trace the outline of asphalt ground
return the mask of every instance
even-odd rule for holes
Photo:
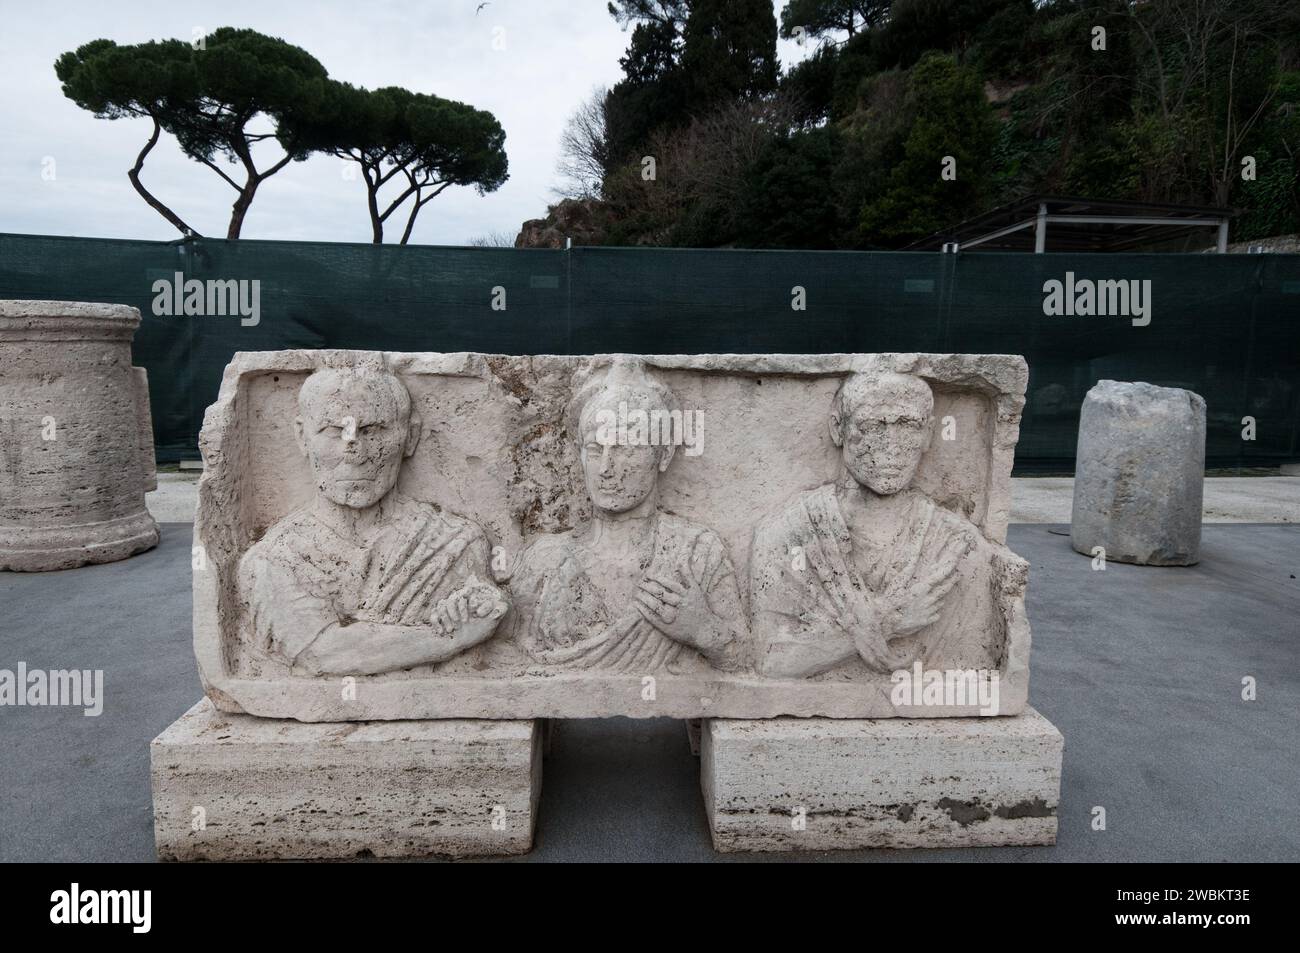
[[[1109,563],[1104,573],[1070,549],[1063,525],[1025,524],[1010,528],[1009,545],[1032,563],[1027,605],[1033,631],[1031,703],[1063,732],[1065,745],[1059,837],[1056,847],[722,855],[711,848],[699,785],[698,759],[689,754],[683,722],[618,718],[558,723],[544,778],[535,848],[523,861],[731,861],[740,860],[1003,861],[1298,861],[1300,850],[1300,528],[1294,525],[1206,524],[1199,566],[1169,570]],[[0,707],[0,861],[149,861],[154,858],[148,742],[199,699],[201,691],[190,644],[190,523],[168,523],[159,548],[123,562],[44,574],[0,573],[0,669],[103,669],[103,714],[87,718],[78,707]],[[1244,677],[1256,680],[1256,700],[1242,699]],[[1105,808],[1106,830],[1093,829],[1096,807]]]

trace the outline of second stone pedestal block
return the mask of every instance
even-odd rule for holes
[[[701,777],[714,846],[721,851],[754,851],[1031,845],[1055,843],[1063,745],[1061,732],[1031,707],[1018,716],[960,719],[831,720],[827,719],[706,720],[703,727]]]

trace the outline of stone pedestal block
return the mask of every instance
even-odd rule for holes
[[[1191,565],[1197,563],[1201,531],[1206,429],[1205,400],[1191,391],[1147,384],[1101,380],[1087,393],[1081,412],[1073,499],[1071,543],[1076,552],[1096,556],[1095,547],[1104,549],[1106,559],[1127,563],[1163,566]]]
[[[1029,707],[1022,714],[1010,717],[955,719],[833,720],[829,719],[705,720],[703,732],[701,778],[714,846],[721,851],[755,851],[1030,845],[1053,845],[1056,837],[1063,743],[1059,730]]]
[[[369,856],[393,858],[436,855],[455,857],[526,853],[531,847],[541,783],[541,722],[460,720],[329,723],[306,724],[218,712],[205,698],[151,742],[151,766],[157,853],[164,860],[346,859]]]
[[[0,570],[45,571],[119,560],[157,545],[160,531],[145,506],[145,492],[157,488],[146,372],[131,366],[131,340],[141,318],[135,307],[75,302],[0,300]]]

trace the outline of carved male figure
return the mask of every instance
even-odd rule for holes
[[[316,370],[300,388],[295,430],[316,485],[312,502],[280,520],[240,560],[240,589],[255,646],[268,656],[286,663],[298,674],[372,674],[440,662],[490,638],[509,605],[503,593],[490,581],[488,540],[475,523],[405,496],[395,489],[403,461],[413,453],[420,437],[420,418],[412,409],[410,395],[397,377],[379,367]]]
[[[1008,551],[987,541],[968,520],[939,506],[911,484],[933,434],[933,394],[927,382],[911,375],[883,372],[849,376],[835,395],[830,418],[831,439],[841,451],[842,471],[838,481],[801,494],[756,529],[751,552],[751,602],[759,672],[775,677],[804,677],[841,669],[891,673],[919,660],[932,667],[997,668],[1012,614],[1020,611],[1027,566]]]
[[[673,395],[666,387],[646,376],[639,366],[616,363],[605,378],[591,381],[571,401],[567,428],[575,438],[594,517],[589,524],[571,532],[538,537],[524,553],[511,581],[514,636],[535,660],[551,664],[637,673],[672,667],[682,653],[698,654],[723,671],[742,666],[744,618],[734,569],[721,538],[709,528],[659,510],[657,499],[658,481],[674,457],[675,442],[653,423],[682,418]],[[616,440],[613,422],[630,416],[652,425],[631,431],[643,436]]]

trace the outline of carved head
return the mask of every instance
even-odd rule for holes
[[[855,480],[877,494],[891,495],[909,486],[925,451],[929,446],[933,430],[933,394],[929,385],[919,377],[891,372],[853,374],[844,381],[833,400],[830,424],[832,440],[841,447],[844,464]]]
[[[670,389],[645,375],[639,364],[617,362],[603,379],[591,381],[580,389],[569,407],[569,431],[577,442],[587,491],[596,509],[611,513],[628,512],[643,503],[655,490],[659,475],[666,470],[676,450],[671,425],[664,421],[680,420],[680,408]]]
[[[403,459],[413,454],[419,439],[420,421],[412,409],[409,393],[396,375],[378,368],[326,368],[313,372],[301,387],[298,398],[299,414],[295,422],[298,442],[311,467],[318,491],[335,504],[363,510],[378,503],[396,484]]]

